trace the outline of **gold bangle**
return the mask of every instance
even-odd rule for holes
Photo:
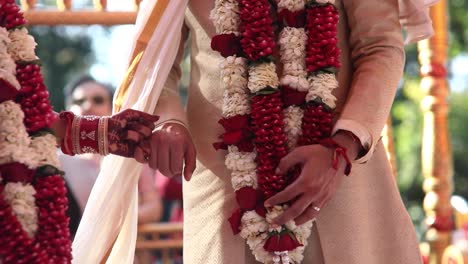
[[[170,119],[166,120],[156,125],[156,126],[154,130],[158,129],[159,128],[168,123],[172,123],[179,124],[186,128],[188,131],[188,129],[187,125],[183,122],[177,119]]]
[[[79,116],[75,116],[72,123],[72,131],[71,136],[73,147],[73,152],[76,154],[82,154],[79,139],[79,132],[81,120],[81,117]]]
[[[103,120],[103,155],[107,155],[109,154],[108,143],[108,123],[109,117],[104,117]]]

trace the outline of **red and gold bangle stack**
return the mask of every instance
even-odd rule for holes
[[[99,119],[98,130],[98,150],[99,154],[104,156],[109,154],[108,149],[109,144],[107,134],[108,136],[108,123],[109,117],[102,117]]]
[[[65,154],[70,155],[89,153],[98,153],[101,155],[105,155],[109,154],[108,149],[108,140],[107,136],[108,132],[108,121],[109,117],[87,116],[76,116],[70,112],[64,112],[60,114],[60,118],[66,122],[66,132],[61,145],[62,150]]]

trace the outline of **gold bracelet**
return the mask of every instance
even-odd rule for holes
[[[73,152],[76,154],[82,154],[79,139],[79,132],[80,128],[81,118],[80,116],[75,116],[72,123],[72,130],[71,137],[73,148]]]
[[[98,151],[100,155],[104,155],[104,141],[105,135],[104,133],[105,117],[101,117],[99,120],[98,127]]]
[[[110,117],[104,117],[103,120],[103,155],[108,155],[109,153],[109,152],[108,145],[109,147],[108,138],[108,121]]]
[[[156,125],[156,126],[154,130],[158,129],[159,128],[168,123],[172,123],[179,124],[186,128],[188,131],[188,129],[187,125],[183,122],[177,119],[170,119],[166,120]]]

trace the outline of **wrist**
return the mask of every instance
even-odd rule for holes
[[[361,144],[358,138],[351,132],[343,130],[339,130],[333,135],[332,139],[347,150],[347,154],[351,160],[355,160],[357,159],[362,148]]]

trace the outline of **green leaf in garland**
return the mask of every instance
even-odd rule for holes
[[[48,134],[52,134],[52,135],[56,136],[53,130],[49,128],[46,128],[42,129],[31,134],[31,138],[34,138],[44,136]]]
[[[42,62],[38,59],[31,61],[16,61],[16,64],[21,65],[31,65],[29,64],[35,65],[42,66]]]
[[[66,173],[53,166],[49,165],[39,167],[36,171],[36,176],[38,177],[42,177],[54,175],[62,175],[62,176]]]
[[[279,91],[278,90],[278,89],[273,88],[268,86],[268,87],[265,88],[255,93],[255,96],[260,95],[268,95],[272,94]]]
[[[308,104],[313,105],[321,105],[328,111],[333,111],[333,109],[323,102],[322,98],[318,97],[308,102]]]

